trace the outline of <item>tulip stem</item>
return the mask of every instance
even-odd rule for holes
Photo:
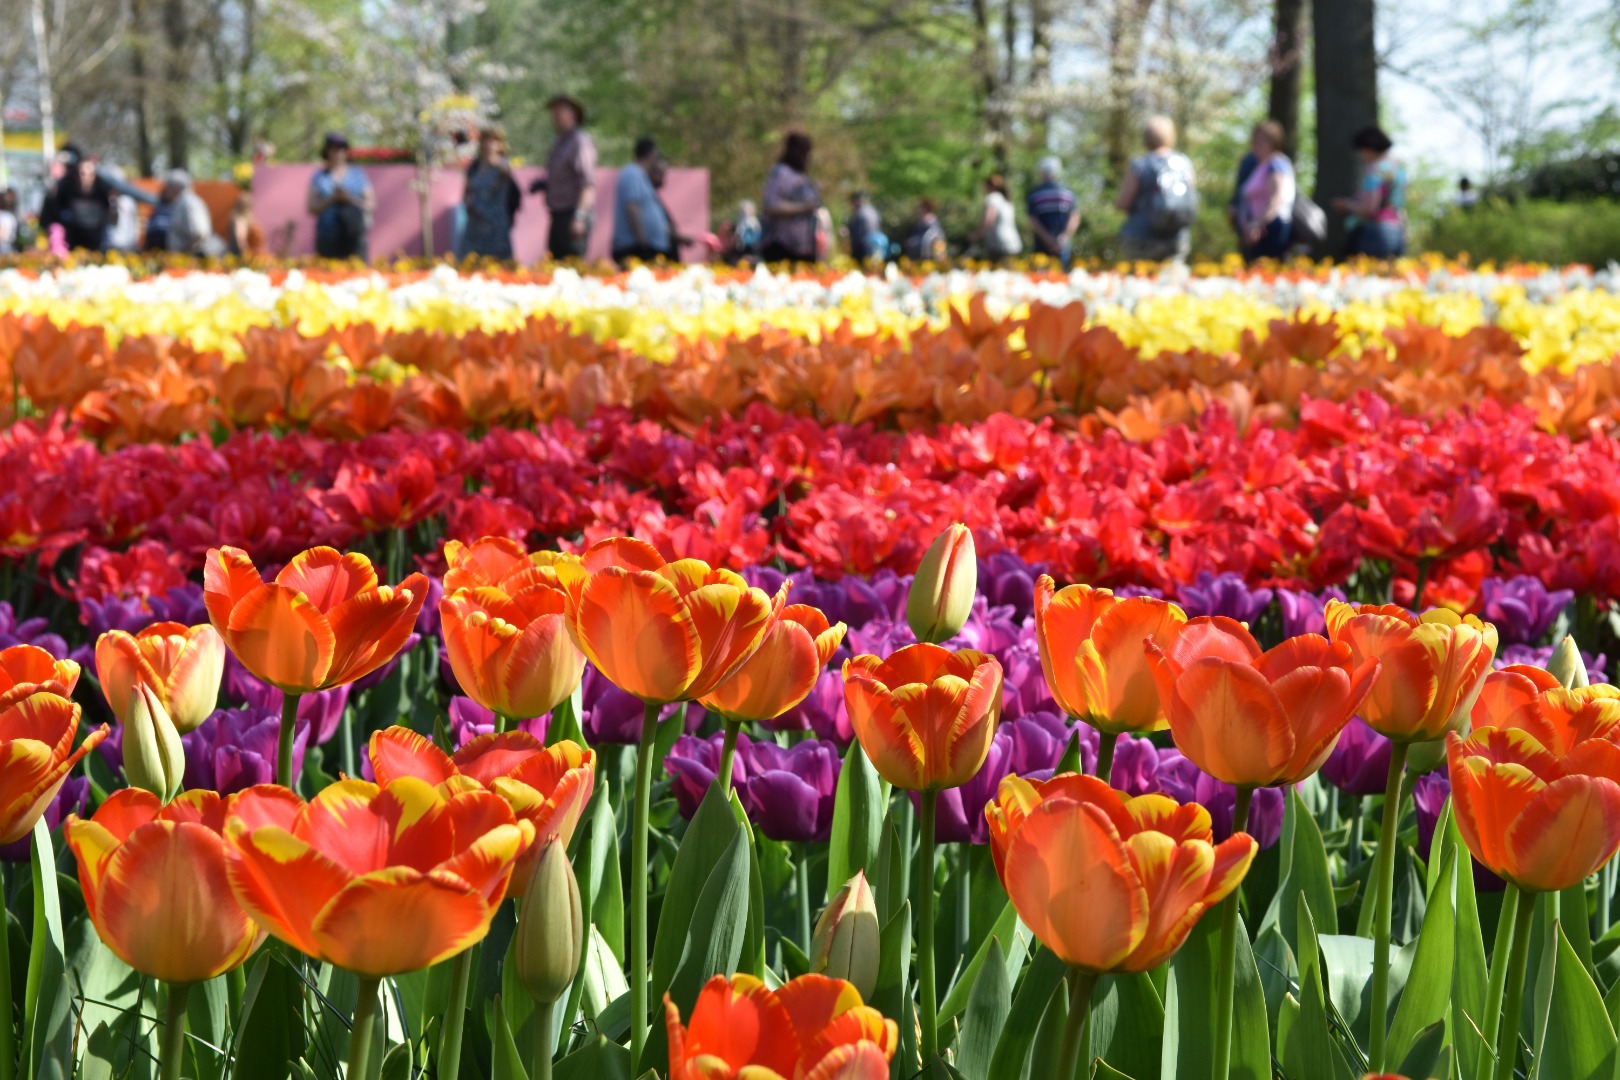
[[[808,854],[801,853],[795,864],[795,881],[797,916],[799,940],[807,956],[812,955],[812,925],[810,915]]]
[[[955,925],[956,936],[955,943],[957,955],[965,958],[970,956],[971,924],[971,899],[972,887],[970,858],[972,849],[970,843],[958,843],[956,847],[958,856],[955,879],[957,886],[957,907]]]
[[[657,703],[647,703],[645,709],[636,763],[636,791],[632,807],[631,904],[631,961],[630,982],[631,1004],[631,1076],[640,1075],[642,1058],[648,1034],[648,998],[649,990],[647,913],[648,881],[651,872],[648,856],[649,804],[657,728],[661,709]]]
[[[925,790],[920,794],[919,826],[919,869],[918,888],[919,916],[917,938],[921,1034],[920,1045],[922,1062],[925,1070],[929,1067],[937,1051],[937,1006],[935,976],[934,926],[935,912],[934,865],[937,791]]]
[[[438,1080],[457,1080],[461,1057],[467,998],[473,962],[474,949],[469,947],[456,956],[452,962],[450,977],[449,997],[439,1052],[437,1071]],[[544,1007],[537,1011],[546,1011]]]
[[[537,1002],[533,1020],[534,1036],[534,1056],[531,1080],[551,1080],[556,1038],[554,1032],[554,1003]]]
[[[1374,963],[1371,985],[1369,1071],[1375,1073],[1383,1072],[1388,1026],[1389,956],[1392,917],[1394,870],[1398,826],[1401,814],[1401,793],[1408,743],[1393,743],[1386,783],[1381,831],[1374,867],[1376,889]]]
[[[717,778],[723,793],[729,793],[732,787],[733,769],[737,743],[742,723],[726,720],[723,725],[724,730],[722,752]]]
[[[191,984],[170,982],[168,986],[168,997],[160,1053],[160,1080],[180,1080],[182,1073],[185,1040],[186,1008]]]
[[[1096,973],[1077,967],[1070,967],[1067,974],[1068,996],[1068,1006],[1057,1076],[1061,1080],[1072,1080],[1079,1065],[1080,1041],[1089,1015],[1092,993],[1097,977]]]
[[[1111,777],[1112,767],[1118,736],[1115,732],[1099,731],[1099,749],[1095,774],[1098,778],[1111,785]]]
[[[278,743],[277,770],[277,782],[283,786],[296,791],[299,778],[294,773],[293,758],[298,706],[301,694],[284,691]]]
[[[351,1031],[347,1080],[368,1080],[371,1066],[370,1059],[378,1001],[379,978],[362,976],[359,980],[358,994],[354,1010]]]
[[[1496,1055],[1496,1080],[1512,1080],[1517,1052],[1520,1014],[1523,994],[1529,942],[1533,922],[1535,903],[1521,898],[1514,920],[1513,935],[1504,986],[1504,1000],[1500,1019]],[[1510,883],[1508,889],[1516,893],[1519,889]]]
[[[1223,903],[1216,983],[1216,1016],[1215,1027],[1214,1080],[1227,1080],[1230,1074],[1235,988],[1235,958],[1240,906],[1240,890],[1234,890]],[[1235,835],[1246,830],[1254,788],[1240,786],[1236,791],[1231,832]]]
[[[1481,1058],[1480,1080],[1490,1080],[1494,1072],[1492,1055],[1495,1051],[1502,1013],[1502,1002],[1510,947],[1523,894],[1518,888],[1510,883],[1503,896],[1489,970],[1482,1036],[1485,1053]]]
[[[0,919],[0,1080],[14,1080],[15,1072],[16,1042],[14,1032],[15,1023],[10,958],[10,939],[5,920]]]

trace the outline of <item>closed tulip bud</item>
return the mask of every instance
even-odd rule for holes
[[[545,1007],[565,995],[578,969],[584,941],[582,905],[575,875],[560,840],[552,839],[536,861],[521,902],[514,958],[519,979],[537,1004]]]
[[[1581,688],[1590,685],[1589,677],[1584,661],[1573,637],[1567,634],[1555,649],[1547,664],[1547,669],[1565,689]]]
[[[938,644],[956,636],[965,624],[971,611],[976,592],[977,570],[975,547],[972,534],[964,524],[951,524],[935,539],[921,561],[908,595],[907,620],[918,641]]]
[[[167,711],[155,692],[143,683],[136,683],[132,693],[124,732],[123,749],[125,772],[131,786],[149,791],[165,803],[173,799],[181,789],[185,763],[184,750],[178,733]]]
[[[874,896],[863,871],[859,872],[842,886],[817,921],[813,936],[811,954],[811,970],[848,981],[866,998],[875,990],[879,972],[880,928]]]

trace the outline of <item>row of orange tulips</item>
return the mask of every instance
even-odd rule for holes
[[[1617,1054],[1597,985],[1610,977],[1589,937],[1589,878],[1602,930],[1615,896],[1610,864],[1620,843],[1620,690],[1591,685],[1568,639],[1548,667],[1493,670],[1496,629],[1471,615],[1329,602],[1325,630],[1263,648],[1247,625],[1152,598],[1039,579],[1032,612],[1045,680],[1058,705],[1099,740],[1086,771],[1078,737],[1054,776],[1007,775],[987,808],[990,868],[936,845],[938,799],[984,769],[1003,711],[1003,668],[991,654],[953,646],[977,594],[973,534],[955,525],[936,538],[911,585],[905,615],[917,643],[843,662],[843,696],[856,739],[841,774],[825,874],[830,903],[812,936],[773,929],[763,881],[790,860],[803,906],[812,845],[781,849],[752,830],[731,787],[740,730],[772,723],[810,695],[845,634],[820,611],[751,586],[740,575],[620,536],[567,556],[495,538],[447,546],[442,621],[447,664],[464,693],[496,716],[495,730],[454,747],[445,733],[385,725],[363,733],[368,778],[299,776],[293,751],[300,697],[357,682],[397,658],[428,595],[421,574],[385,585],[365,556],[311,548],[266,581],[244,552],[220,547],[205,561],[206,624],[110,632],[96,645],[96,680],[121,729],[125,788],[64,825],[91,925],[122,964],[166,985],[159,1057],[162,1080],[224,1069],[194,1002],[256,955],[255,994],[266,993],[266,956],[298,972],[311,960],[351,980],[347,1077],[370,1079],[425,1058],[448,1079],[470,1058],[499,1075],[637,1075],[650,1066],[675,1077],[872,1078],[896,1075],[1270,1076],[1274,1055],[1290,1078],[1401,1068],[1412,1076],[1511,1078],[1522,1057],[1543,1075],[1594,1075]],[[79,741],[78,665],[26,644],[0,652],[0,843],[32,834],[34,942],[45,943],[53,854],[45,812],[72,769],[109,734],[103,726]],[[1337,811],[1312,815],[1318,772],[1355,715],[1391,742],[1378,838],[1351,889],[1366,976],[1333,973],[1368,1001],[1358,1020],[1330,1022],[1327,935],[1341,936],[1333,867],[1345,878],[1364,852],[1358,817],[1339,854]],[[180,735],[213,710],[227,653],[284,694],[276,784],[228,795],[183,790]],[[685,832],[659,823],[658,767],[688,702],[703,703],[725,743],[718,777]],[[27,1075],[98,1059],[94,1039],[52,1035],[44,944],[35,944],[18,1024],[0,1023],[0,1076]],[[1211,779],[1236,788],[1230,822],[1218,825],[1204,806],[1127,790],[1115,751],[1159,731]],[[583,742],[577,693],[586,662],[645,707],[628,776]],[[1423,854],[1403,840],[1414,777],[1443,763],[1455,798]],[[1256,882],[1260,844],[1245,830],[1256,791],[1288,789],[1283,861]],[[1488,978],[1469,856],[1507,883]],[[427,968],[444,972],[433,1035],[401,1033],[403,985],[428,993]],[[617,842],[627,832],[630,924],[622,951],[602,936],[622,918]],[[1408,959],[1395,963],[1397,881],[1419,914]],[[484,1016],[466,1006],[475,971],[489,967],[505,992]],[[1541,955],[1532,1045],[1521,1046],[1523,999],[1532,947]],[[988,889],[1006,897],[1005,912],[975,935],[975,899]],[[0,1002],[12,1002],[11,962],[0,954]],[[1270,895],[1258,936],[1240,915]],[[1272,1007],[1258,957],[1283,980]],[[517,727],[550,713],[544,740]],[[663,884],[654,938],[650,886]],[[956,967],[942,999],[938,960]],[[583,1015],[597,1034],[569,1032]]]
[[[1293,423],[1302,396],[1342,401],[1369,390],[1420,416],[1487,403],[1529,406],[1541,428],[1578,435],[1614,419],[1620,395],[1620,367],[1613,362],[1528,372],[1522,345],[1500,327],[1484,326],[1459,335],[1411,321],[1361,348],[1331,316],[1280,320],[1246,332],[1235,352],[1139,352],[1111,329],[1089,320],[1084,305],[1033,306],[1025,317],[992,318],[979,297],[941,329],[921,328],[902,338],[858,332],[847,322],[813,343],[786,331],[681,342],[670,360],[652,360],[623,344],[573,332],[553,316],[531,317],[513,332],[385,332],[366,322],[305,336],[297,327],[247,329],[238,339],[235,358],[163,337],[128,334],[114,342],[103,327],[57,326],[42,317],[0,314],[0,404],[6,417],[62,411],[107,445],[173,440],[223,428],[302,428],[333,436],[356,437],[385,430],[482,429],[569,417],[581,423],[603,408],[629,407],[639,415],[688,426],[759,403],[829,422],[876,422],[908,428],[980,421],[1000,411],[1027,418],[1065,415],[1092,432],[1111,427],[1144,441],[1221,403],[1240,419]]]

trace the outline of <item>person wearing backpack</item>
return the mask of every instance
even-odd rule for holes
[[[1130,163],[1114,205],[1128,214],[1120,233],[1123,258],[1132,261],[1184,261],[1190,251],[1191,229],[1197,215],[1198,201],[1195,171],[1189,158],[1175,150],[1176,132],[1173,121],[1167,116],[1154,116],[1144,125],[1143,137],[1147,152]]]

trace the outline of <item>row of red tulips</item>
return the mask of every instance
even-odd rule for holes
[[[615,413],[578,428],[564,420],[529,431],[495,431],[477,441],[453,432],[379,435],[355,442],[324,441],[307,435],[253,436],[104,452],[59,425],[16,425],[0,436],[0,553],[52,570],[64,552],[85,545],[78,569],[61,568],[61,587],[91,600],[128,591],[138,577],[157,593],[196,570],[209,547],[230,542],[273,564],[315,544],[381,546],[389,535],[431,552],[440,538],[535,537],[577,550],[609,534],[639,535],[665,552],[741,567],[778,558],[827,578],[915,567],[924,539],[953,519],[969,523],[986,551],[1005,549],[1070,579],[1173,590],[1204,572],[1236,571],[1252,584],[1341,585],[1370,559],[1384,564],[1398,601],[1412,604],[1417,580],[1428,583],[1422,601],[1470,608],[1485,576],[1524,573],[1602,600],[1620,596],[1620,452],[1601,434],[1577,443],[1536,430],[1527,413],[1489,409],[1423,420],[1401,415],[1374,396],[1346,405],[1308,401],[1299,429],[1238,428],[1219,410],[1143,445],[1109,434],[1088,440],[1006,416],[926,436],[820,424],[761,409],[684,434]]]
[[[366,557],[321,547],[300,553],[268,582],[240,549],[210,549],[203,570],[209,624],[107,635],[95,651],[100,685],[124,729],[124,769],[135,789],[107,797],[91,820],[66,823],[92,922],[109,947],[136,970],[170,983],[163,1075],[179,1076],[187,986],[240,966],[267,932],[294,950],[360,976],[348,1075],[371,1076],[378,981],[454,957],[463,996],[472,953],[505,895],[523,895],[511,963],[537,1004],[536,1075],[550,1075],[553,1007],[580,975],[583,909],[565,849],[592,796],[596,759],[569,718],[585,661],[645,705],[629,803],[631,857],[628,1012],[631,1076],[645,1057],[650,1019],[648,905],[649,817],[663,706],[697,700],[723,722],[728,759],[745,723],[770,724],[811,693],[844,633],[843,625],[696,559],[668,561],[646,542],[609,537],[577,556],[524,550],[500,539],[447,546],[446,597],[438,604],[451,665],[464,690],[499,717],[496,730],[450,753],[405,729],[378,730],[368,742],[376,783],[345,778],[303,801],[290,752],[300,696],[355,682],[391,661],[410,635],[428,592],[421,574],[383,585]],[[1255,791],[1303,783],[1321,767],[1355,714],[1393,743],[1372,879],[1374,945],[1366,1061],[1376,1072],[1413,1049],[1400,1017],[1388,1024],[1393,890],[1407,766],[1445,744],[1456,832],[1475,858],[1508,882],[1503,943],[1484,1004],[1449,1040],[1455,1054],[1513,1076],[1534,896],[1577,887],[1620,849],[1620,691],[1587,686],[1572,644],[1554,658],[1558,675],[1526,667],[1490,674],[1498,637],[1492,625],[1442,609],[1415,616],[1397,607],[1329,603],[1325,635],[1299,634],[1266,651],[1243,624],[1222,616],[1191,618],[1169,601],[1042,580],[1032,599],[1042,669],[1054,700],[1102,737],[1096,776],[1006,777],[987,815],[995,870],[1017,915],[1070,971],[1055,1075],[1068,1077],[1102,1051],[1081,1049],[1097,980],[1162,969],[1212,908],[1221,910],[1212,1065],[1221,1080],[1241,1054],[1232,1041],[1241,942],[1238,893],[1258,847],[1244,829]],[[943,1049],[935,970],[935,813],[939,794],[972,780],[984,764],[1002,711],[1002,666],[987,653],[942,648],[967,622],[977,586],[972,533],[954,524],[923,555],[906,611],[918,644],[843,664],[844,697],[862,760],[896,788],[919,793],[916,1002],[906,990],[900,1026],[862,1004],[862,988],[827,977],[768,991],[733,958],[695,998],[668,986],[670,1076],[684,1079],[741,1074],[860,1079],[933,1067]],[[35,831],[35,861],[50,859],[39,814],[104,728],[75,747],[77,666],[28,645],[0,653],[11,685],[0,699],[0,784],[0,843]],[[228,798],[181,790],[179,731],[213,709],[226,652],[285,694],[278,780]],[[1238,790],[1230,836],[1216,844],[1207,810],[1158,795],[1127,796],[1107,784],[1118,737],[1164,729],[1201,769]],[[437,1052],[438,1076],[455,1075],[464,1011],[453,998]],[[510,728],[520,712],[553,712],[549,746]],[[858,978],[866,964],[830,948],[818,960],[832,974]],[[723,763],[710,796],[723,808],[733,771]],[[822,920],[836,939],[842,909]]]

